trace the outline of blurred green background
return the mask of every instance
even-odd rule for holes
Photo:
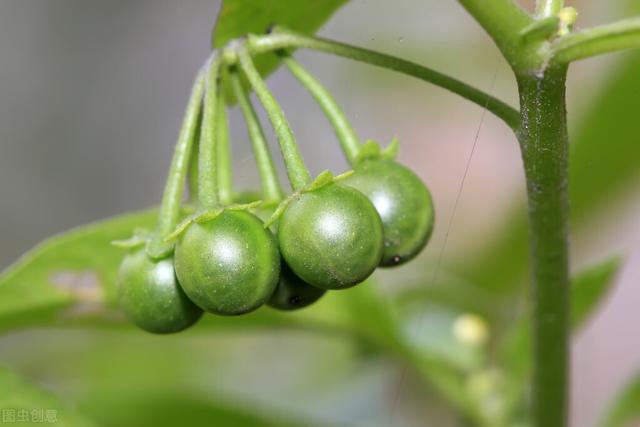
[[[5,267],[42,239],[77,225],[158,203],[192,79],[209,51],[210,30],[220,4],[211,0],[155,1],[3,0],[0,6],[0,267]],[[149,425],[294,426],[458,426],[459,418],[446,401],[398,358],[379,352],[339,331],[270,327],[208,328],[203,324],[175,337],[156,337],[128,328],[90,328],[81,326],[4,331],[0,339],[0,364],[21,376],[0,378],[0,386],[15,398],[33,393],[23,379],[61,399],[60,422],[76,425],[135,426]],[[301,52],[297,56],[332,90],[361,136],[386,142],[396,135],[402,143],[399,159],[416,171],[432,189],[438,220],[432,241],[417,261],[399,269],[380,272],[369,286],[383,302],[403,284],[418,284],[428,290],[435,282],[481,281],[490,289],[524,281],[518,268],[522,253],[504,256],[505,242],[522,237],[524,185],[517,143],[506,126],[477,107],[437,88],[397,74],[321,54]],[[639,154],[640,70],[638,53],[611,55],[573,64],[568,87],[570,134],[586,148],[575,151],[573,214],[572,263],[575,271],[613,255],[623,255],[624,263],[601,309],[576,334],[573,342],[572,427],[594,426],[616,391],[632,377],[640,365],[637,307],[640,296],[640,231]],[[460,78],[516,105],[515,81],[495,47],[456,2],[401,0],[355,0],[348,3],[319,31],[322,35],[409,58]],[[289,117],[312,175],[328,168],[338,172],[347,169],[332,132],[315,103],[283,69],[267,80]],[[400,312],[404,331],[416,345],[430,346],[461,366],[475,366],[477,355],[456,341],[451,325],[471,308],[461,304],[425,308],[419,295],[405,297],[418,306]],[[463,287],[458,298],[476,305],[501,307],[490,332],[498,336],[522,314],[525,298],[491,292],[479,296]],[[236,188],[258,187],[249,143],[237,107],[231,113]],[[580,10],[579,27],[599,24],[640,12],[634,1],[583,1],[567,2]],[[382,321],[375,310],[358,309],[357,291],[345,291],[355,295],[356,304],[346,308],[365,329],[376,329]],[[479,141],[448,236],[446,232],[456,197],[476,133]],[[331,318],[341,296],[324,299],[310,314]],[[493,341],[482,355],[491,361],[499,346]],[[482,362],[482,374],[492,374],[492,362]],[[49,395],[43,395],[42,408],[54,407]],[[18,404],[0,399],[0,408]]]

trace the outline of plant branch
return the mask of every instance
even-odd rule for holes
[[[264,53],[283,49],[304,48],[324,52],[400,72],[417,78],[448,90],[487,109],[501,119],[510,127],[515,130],[520,126],[519,112],[511,106],[496,98],[459,80],[416,63],[382,53],[326,39],[302,35],[279,27],[274,29],[272,34],[262,36],[250,35],[248,41],[251,53]]]
[[[567,64],[573,61],[620,50],[634,48],[640,48],[640,17],[636,17],[609,24],[595,27],[570,34],[560,38],[552,44],[551,48],[552,62],[558,64]]]
[[[503,54],[509,63],[513,66],[520,60],[522,48],[519,41],[519,32],[533,22],[533,18],[513,0],[457,0],[487,33],[491,37]]]

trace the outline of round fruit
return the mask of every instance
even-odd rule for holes
[[[308,284],[294,273],[284,260],[281,259],[281,268],[279,282],[272,296],[267,304],[273,308],[283,310],[294,310],[302,308],[312,304],[325,294],[325,290]],[[269,220],[277,207],[277,204],[269,203],[262,205],[256,209],[255,214],[257,216],[265,222]],[[278,221],[274,221],[268,228],[277,236],[278,225]]]
[[[194,303],[208,312],[223,315],[236,315],[246,313],[256,309],[267,301],[277,285],[280,271],[280,259],[275,238],[269,230],[265,230],[261,221],[255,216],[245,211],[226,210],[212,220],[202,223],[192,223],[183,233],[178,240],[175,251],[175,266],[177,275],[185,292]]]
[[[119,269],[118,282],[118,302],[128,318],[135,324],[146,331],[162,334],[176,332],[186,329],[197,321],[202,316],[202,310],[195,305],[185,294],[181,288],[176,277],[172,258],[167,258],[157,261],[151,260],[143,249],[128,254],[124,259]]]
[[[381,259],[383,247],[383,230],[380,218],[371,202],[360,192],[350,187],[345,187],[332,183],[315,190],[302,193],[287,206],[279,220],[278,237],[282,256],[291,269],[301,278],[309,284],[325,289],[344,289],[355,285],[363,281],[375,270]]]
[[[381,266],[395,266],[403,263],[415,257],[425,246],[432,232],[434,223],[434,212],[432,200],[429,191],[423,183],[411,170],[392,160],[373,159],[364,161],[357,166],[354,173],[343,181],[344,185],[349,185],[365,194],[375,206],[382,220],[384,231],[384,251]]]
[[[316,287],[310,285],[305,282],[292,271],[284,261],[281,265],[280,279],[275,291],[271,297],[268,303],[270,307],[282,310],[294,310],[306,307],[312,304],[318,300],[325,294],[326,290]]]

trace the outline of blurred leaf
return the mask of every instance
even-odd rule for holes
[[[260,386],[261,379],[269,379],[271,374],[269,362],[282,354],[275,349],[268,349],[268,355],[261,351],[247,356],[242,354],[242,348],[256,348],[254,340],[239,340],[242,344],[224,339],[180,334],[157,336],[141,332],[128,334],[107,332],[32,331],[13,341],[17,350],[1,348],[3,359],[8,359],[21,371],[34,371],[31,375],[38,378],[45,378],[52,388],[64,394],[66,399],[100,426],[127,427],[150,426],[167,427],[211,425],[215,426],[282,427],[325,425],[302,413],[290,414],[279,402],[281,396],[273,395],[259,401],[251,387]],[[253,362],[251,366],[244,366],[242,360]],[[230,369],[237,374],[227,374]],[[271,390],[268,383],[265,390]],[[234,357],[241,360],[228,360]]]
[[[636,375],[614,399],[612,405],[608,410],[601,425],[603,427],[629,427],[636,426],[638,421],[640,421],[640,375]]]
[[[95,425],[78,413],[62,404],[56,397],[28,383],[12,372],[4,368],[0,368],[0,397],[1,423],[16,424],[23,426],[39,426],[45,423],[65,427],[89,427]]]
[[[345,4],[349,0],[319,0],[309,1],[287,0],[224,0],[212,36],[212,47],[217,48],[222,47],[231,40],[244,36],[249,33],[260,34],[265,34],[272,25],[281,25],[305,34],[313,34],[329,19],[338,8]],[[277,66],[278,62],[275,55],[263,55],[254,59],[256,66],[261,73],[268,74]],[[231,94],[231,90],[226,92]]]
[[[571,316],[573,329],[580,327],[589,316],[593,314],[601,301],[605,297],[613,282],[615,275],[619,269],[621,262],[620,257],[613,257],[593,266],[589,267],[575,275],[572,281],[572,299]],[[508,398],[512,405],[519,404],[523,386],[526,382],[531,368],[531,350],[530,323],[528,317],[522,317],[517,320],[504,341],[501,351],[502,364],[507,372],[508,384]]]
[[[103,302],[112,301],[115,291],[115,280],[118,266],[123,256],[123,250],[111,245],[111,240],[129,238],[136,227],[152,228],[157,214],[153,209],[117,217],[77,228],[66,233],[49,238],[28,252],[0,275],[0,331],[32,324],[45,324],[52,325],[68,316],[72,317],[76,315],[86,316],[106,314]]]
[[[498,296],[476,285],[471,283],[456,275],[443,272],[437,275],[436,281],[423,279],[398,288],[394,297],[398,304],[402,306],[417,300],[433,302],[443,306],[457,309],[461,313],[472,313],[480,315],[488,319],[493,319],[496,314],[496,307],[510,303],[509,299]]]
[[[104,396],[99,399],[94,398],[86,408],[104,427],[128,427],[149,426],[176,427],[201,425],[224,426],[265,427],[302,427],[319,425],[307,420],[303,422],[295,422],[263,412],[253,406],[247,405],[243,406],[226,402],[213,402],[203,396],[176,391],[167,393],[147,390],[147,392],[128,396],[127,400],[120,396]]]
[[[344,310],[348,317],[348,322],[358,329],[361,333],[371,337],[383,346],[393,350],[400,356],[404,356],[407,350],[401,336],[400,324],[394,315],[390,301],[385,299],[380,289],[369,281],[361,285],[354,287],[339,294]]]
[[[637,113],[640,109],[640,54],[635,50],[622,55],[620,60],[610,65],[611,73],[590,103],[592,107],[584,115],[574,138],[575,144],[572,150],[570,174],[571,192],[571,210],[575,219],[582,219],[586,214],[599,207],[620,189],[625,189],[640,176],[640,134],[637,127]],[[635,15],[640,13],[640,3],[632,0],[627,2],[627,14]]]
[[[301,33],[312,34],[325,23],[338,8],[345,4],[349,0],[318,0],[311,2],[302,2],[295,0],[272,0],[268,2],[260,0],[224,0],[212,35],[212,45],[217,48],[225,45],[228,41],[245,35],[249,33],[261,34],[266,33],[272,25],[282,25]]]
[[[572,297],[572,310],[571,315],[572,327],[575,329],[581,326],[585,321],[595,310],[602,299],[607,295],[608,291],[614,282],[614,278],[620,267],[622,258],[614,257],[608,260],[587,269],[579,273],[574,277],[572,285],[573,294]]]

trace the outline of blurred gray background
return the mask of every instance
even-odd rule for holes
[[[0,267],[4,268],[37,242],[50,235],[94,220],[158,203],[193,76],[209,52],[209,35],[219,4],[212,0],[154,1],[0,0]],[[414,169],[431,187],[439,217],[444,224],[450,217],[467,158],[483,115],[481,109],[435,87],[399,75],[319,54],[300,53],[298,57],[332,90],[362,137],[388,142],[395,135],[402,141],[400,159]],[[381,0],[353,0],[339,12],[320,32],[337,39],[415,59],[516,103],[513,77],[490,41],[455,1]],[[614,390],[639,366],[640,344],[637,334],[640,267],[640,191],[612,207],[607,222],[595,224],[600,232],[573,242],[574,267],[615,252],[626,254],[627,261],[616,288],[596,318],[574,339],[573,427],[589,426]],[[500,226],[501,213],[523,197],[524,188],[518,147],[509,130],[492,116],[486,115],[444,256],[453,257],[481,249],[484,237]],[[313,175],[327,168],[340,172],[346,168],[331,129],[315,104],[283,69],[268,80],[286,111]],[[569,83],[570,124],[578,120],[589,98],[588,88],[602,79],[618,57],[614,55],[575,65]],[[257,177],[239,112],[234,108],[231,114],[236,187],[257,188]],[[622,15],[613,2],[578,1],[581,25],[606,22]],[[444,227],[439,228],[423,259],[435,260],[444,242]]]

